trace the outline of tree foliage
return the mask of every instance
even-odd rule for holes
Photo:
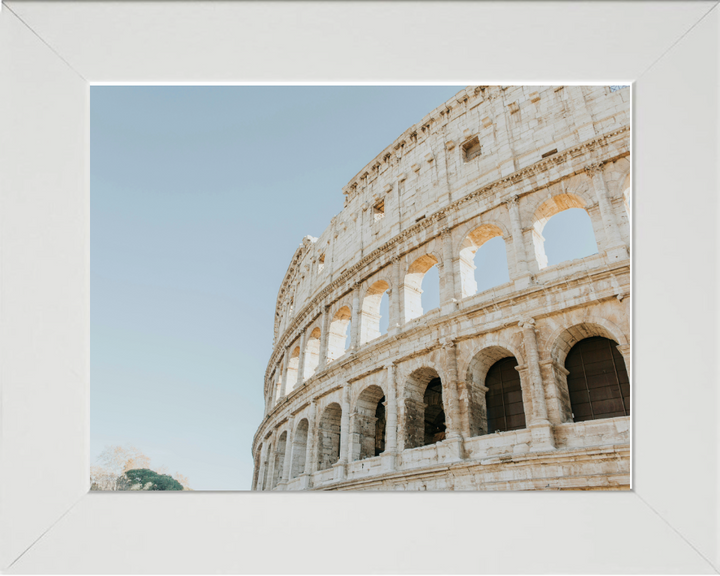
[[[124,486],[128,486],[127,490],[146,490],[150,491],[161,490],[183,490],[183,485],[171,476],[164,474],[159,474],[149,469],[142,469],[126,470],[120,482]]]
[[[141,483],[142,475],[138,476],[135,472],[144,471],[154,474],[156,478],[149,484],[156,487],[146,489],[159,490],[190,490],[189,482],[186,477],[178,473],[170,476],[164,466],[152,471],[150,458],[133,446],[109,446],[104,449],[96,460],[96,464],[91,467],[90,472],[91,490],[106,491],[132,490],[143,489],[149,481]],[[133,472],[130,477],[126,476],[128,472]]]

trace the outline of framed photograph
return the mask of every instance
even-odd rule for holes
[[[716,309],[719,15],[716,2],[365,2],[47,2],[5,1],[0,12],[0,343],[1,425],[0,564],[7,573],[666,573],[716,573],[720,568],[718,520]],[[107,491],[89,471],[97,452],[91,441],[90,303],[106,297],[89,278],[103,249],[90,251],[90,240],[123,220],[110,203],[105,214],[90,207],[90,149],[97,167],[100,118],[90,106],[90,94],[120,86],[162,86],[178,95],[190,86],[232,86],[264,97],[295,98],[340,88],[349,100],[357,86],[447,87],[449,95],[405,126],[357,164],[358,175],[343,184],[344,208],[319,237],[304,237],[281,284],[262,288],[277,297],[272,349],[256,360],[268,366],[256,389],[263,405],[251,438],[236,438],[238,451],[247,451],[246,491],[224,491],[228,485],[180,491],[187,479],[164,477],[172,492],[160,494],[138,470],[122,481],[142,489]],[[483,161],[502,152],[496,126],[539,134],[543,122],[557,114],[587,128],[578,142],[510,154],[491,179]],[[552,218],[575,209],[586,216],[592,247],[558,272],[550,248]],[[294,170],[292,136],[257,112],[271,137],[258,132],[258,181],[271,182],[270,171]],[[474,257],[496,239],[507,277],[487,286],[474,272]],[[437,304],[427,305],[420,294],[437,268]],[[132,116],[113,118],[127,132],[157,119]],[[364,274],[342,251],[358,240]],[[334,145],[353,158],[352,129]],[[470,189],[484,205],[473,212],[467,205]],[[549,143],[561,138],[555,127],[545,131]],[[523,179],[544,183],[540,194]],[[496,314],[509,322],[491,329]]]

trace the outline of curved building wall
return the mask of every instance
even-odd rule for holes
[[[613,353],[602,350],[620,376],[629,370],[630,263],[629,259],[630,123],[629,89],[557,87],[469,87],[429,114],[379,154],[344,188],[345,206],[319,238],[305,237],[292,259],[277,296],[274,346],[265,375],[265,415],[252,444],[255,467],[253,489],[486,489],[629,488],[629,396],[619,400],[625,413],[590,419],[572,412],[580,403],[574,369],[565,367],[568,354],[580,341],[612,342]],[[541,232],[553,215],[570,208],[584,208],[592,222],[598,254],[548,267]],[[475,294],[473,253],[495,236],[504,240],[510,282]],[[434,264],[440,272],[440,306],[430,312],[419,307],[422,276]],[[517,386],[505,411],[505,422],[522,422],[522,427],[497,431],[495,386]],[[379,302],[383,293],[389,294],[389,327],[386,335],[378,335]],[[510,357],[500,377],[497,362]],[[349,349],[344,349],[344,335],[349,326]]]

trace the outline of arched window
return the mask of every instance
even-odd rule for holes
[[[488,371],[485,381],[485,386],[489,389],[486,393],[487,419],[487,429],[488,433],[520,429],[525,428],[526,424],[520,379],[520,375],[515,368],[518,364],[514,356],[498,360]]]
[[[389,284],[383,280],[379,280],[370,286],[363,300],[361,308],[360,329],[360,343],[363,344],[381,336],[380,323],[380,311],[382,298],[385,296],[389,288]]]
[[[509,278],[505,245],[500,228],[490,224],[485,224],[470,232],[461,245],[460,254],[460,265],[462,289],[462,298],[471,296],[479,291],[483,291],[495,286],[508,282]]]
[[[352,315],[349,307],[345,306],[336,312],[331,322],[329,331],[327,361],[330,363],[343,355],[348,347],[348,341],[350,333],[349,328],[350,328]]]
[[[285,431],[280,435],[275,453],[275,460],[273,474],[272,489],[275,488],[282,477],[285,454],[287,439],[287,431]]]
[[[304,367],[303,374],[303,379],[306,380],[312,376],[315,372],[319,363],[320,339],[321,334],[320,329],[317,327],[314,328],[309,337],[306,344]]]
[[[617,343],[607,338],[596,336],[580,340],[569,352],[565,361],[565,367],[568,371],[567,382],[574,422],[581,421],[626,416],[630,415],[630,389],[628,376],[623,357],[617,349]]]
[[[512,352],[502,346],[492,345],[478,351],[469,363],[464,383],[459,384],[461,416],[468,419],[469,432],[472,437],[494,432],[525,427],[522,393],[519,374],[514,368],[519,364]]]
[[[559,194],[545,201],[536,212],[533,227],[533,238],[537,263],[539,268],[543,269],[549,265],[555,265],[567,260],[582,258],[597,253],[597,246],[591,220],[585,209],[585,202],[580,197],[573,194]]]
[[[353,431],[355,440],[351,449],[351,460],[360,460],[380,455],[385,449],[386,426],[385,405],[384,407],[385,398],[382,389],[375,385],[371,385],[360,394],[355,406],[354,427]]]
[[[406,433],[405,448],[413,448],[433,444],[444,439],[446,426],[442,392],[442,382],[436,371],[431,368],[422,368],[412,373],[405,387],[405,427]]]
[[[282,383],[282,365],[277,375],[277,380],[274,386],[274,393],[272,406],[276,405],[279,399],[280,399]]]
[[[297,382],[298,376],[298,372],[300,349],[298,345],[293,351],[290,356],[288,364],[286,387],[286,394],[289,394],[294,388]]]
[[[424,314],[422,295],[427,286],[423,281],[426,275],[438,262],[434,256],[430,255],[425,255],[414,261],[410,266],[404,280],[404,287],[403,287],[405,307],[405,321],[407,322]],[[433,276],[437,278],[437,268]],[[439,280],[435,280],[435,283],[439,284]],[[439,289],[434,293],[439,294]],[[435,292],[431,288],[430,293]]]
[[[305,472],[306,457],[308,434],[308,420],[303,418],[297,426],[293,439],[293,446],[290,478],[292,479],[297,477]]]
[[[339,404],[333,402],[325,409],[319,422],[318,431],[318,470],[324,470],[329,468],[334,464],[339,461],[340,451],[341,426],[342,410]]]

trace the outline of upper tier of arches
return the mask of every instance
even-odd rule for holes
[[[324,308],[286,343],[284,356],[278,358],[270,380],[275,386],[267,388],[266,410],[306,381],[352,352],[372,343],[385,334],[380,330],[381,320],[387,327],[387,333],[396,334],[429,313],[448,313],[478,298],[492,298],[526,288],[545,276],[552,278],[556,270],[584,270],[587,265],[601,266],[628,255],[629,231],[626,195],[630,164],[625,157],[599,166],[591,164],[586,171],[573,175],[546,189],[496,203],[494,207],[455,226],[437,226],[424,234],[424,241],[408,248],[402,256],[384,259],[376,272],[369,274]],[[578,235],[591,239],[576,258],[590,257],[588,262],[548,261],[543,234],[552,228],[554,219],[571,211],[580,212],[582,217],[565,238],[559,237],[561,245],[576,245]],[[475,266],[492,241],[496,242],[495,285],[488,283],[488,265]],[[439,297],[440,309],[430,310],[423,300],[426,293],[434,290]],[[438,269],[435,286],[428,286],[426,279],[431,269]],[[486,283],[482,294],[477,294],[478,278]],[[384,297],[388,302],[384,319],[380,309]]]
[[[629,128],[629,97],[627,89],[610,92],[609,87],[559,87],[485,86],[467,88],[429,114],[419,123],[409,128],[367,165],[344,187],[345,201],[343,209],[318,238],[306,236],[294,255],[278,292],[274,332],[276,343],[282,339],[308,304],[325,293],[328,286],[343,279],[345,273],[362,262],[367,256],[433,215],[472,193],[499,181],[514,183],[520,177],[541,185],[544,180],[535,176],[539,168],[553,172],[570,164],[574,172],[578,161],[587,162],[593,151],[605,145],[609,136]],[[479,199],[481,210],[490,209],[497,192],[493,192],[488,198]],[[545,127],[542,131],[530,129],[539,122]],[[610,194],[623,196],[625,188]],[[623,184],[612,182],[618,189]]]

